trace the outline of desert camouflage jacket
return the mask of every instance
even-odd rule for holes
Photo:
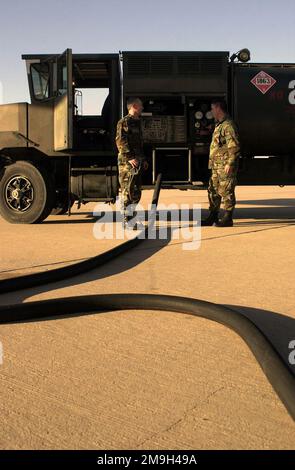
[[[209,165],[208,166],[209,168],[220,167],[227,165],[233,166],[233,167],[238,165],[238,160],[240,153],[240,148],[239,137],[237,129],[235,124],[231,118],[227,114],[224,120],[216,123],[212,138],[212,141],[210,147]]]
[[[118,157],[119,161],[125,162],[131,159],[136,158],[140,160],[144,160],[143,147],[143,139],[141,122],[141,118],[135,118],[129,113],[118,121],[117,125],[116,138],[116,144],[119,152]]]

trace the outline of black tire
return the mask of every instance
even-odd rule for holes
[[[11,223],[30,224],[39,223],[45,219],[50,213],[54,204],[55,193],[53,181],[49,171],[39,164],[35,164],[25,161],[19,161],[6,167],[0,182],[0,213],[3,218]]]

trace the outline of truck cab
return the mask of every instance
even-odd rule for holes
[[[10,177],[9,186],[3,189],[5,204],[0,204],[1,214],[11,222],[22,223],[40,222],[51,213],[58,214],[65,213],[76,199],[82,204],[91,201],[114,202],[118,192],[117,165],[117,150],[115,144],[116,125],[121,116],[121,82],[119,54],[73,54],[70,48],[61,54],[23,55],[26,66],[31,102],[0,106],[0,150],[3,167],[10,166],[8,173]],[[27,168],[40,174],[35,174],[24,197],[20,197],[24,187],[28,188]],[[32,188],[43,181],[45,189],[38,196]],[[46,199],[43,208],[37,207],[36,198]],[[5,124],[7,132],[1,132]],[[13,171],[15,177],[9,174]]]
[[[22,57],[26,62],[28,81],[32,106],[42,109],[48,107],[51,111],[51,129],[47,127],[46,135],[38,131],[37,126],[32,123],[30,136],[38,138],[41,151],[43,149],[52,156],[56,156],[56,152],[85,155],[93,151],[102,154],[116,153],[114,141],[116,123],[120,116],[120,77],[119,54],[72,54],[71,49],[67,49],[62,55],[23,55]],[[85,110],[84,95],[98,104],[97,109],[91,115]]]

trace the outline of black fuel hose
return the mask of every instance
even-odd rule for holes
[[[0,323],[11,323],[27,321],[36,321],[51,318],[61,318],[74,315],[80,315],[128,309],[165,311],[187,314],[208,319],[220,323],[234,331],[242,338],[251,350],[272,386],[285,406],[291,416],[295,421],[295,377],[271,343],[260,329],[249,319],[240,313],[221,305],[195,299],[175,296],[147,294],[105,294],[101,295],[77,296],[4,306],[0,307]],[[100,266],[121,253],[134,246],[135,238],[120,245],[122,251],[110,251],[94,257],[95,261],[88,269]],[[55,281],[57,277],[51,278],[49,273],[41,273],[21,277],[26,280],[25,287],[33,286]],[[20,278],[5,280],[6,292],[15,291],[25,286],[17,282]],[[62,275],[58,279],[64,279],[78,274],[76,265],[70,265],[66,271],[62,268],[54,271],[62,271]],[[157,205],[162,178],[158,177],[153,197],[153,203]],[[81,272],[85,272],[85,262],[82,262],[83,268]],[[49,274],[49,281],[43,275]],[[143,238],[137,238],[137,244]],[[5,281],[1,281],[2,288],[1,292]]]

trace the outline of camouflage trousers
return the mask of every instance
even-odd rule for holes
[[[237,170],[236,168],[230,176],[225,173],[224,167],[218,167],[212,169],[212,173],[209,182],[208,190],[209,208],[210,211],[218,211],[222,201],[225,210],[230,211],[234,209],[236,203],[235,192],[235,187],[237,183]]]
[[[136,205],[140,201],[141,197],[141,188],[142,182],[141,178],[142,174],[142,168],[138,169],[132,167],[132,165],[128,162],[120,162],[119,160],[118,165],[119,181],[121,192],[122,210],[126,211],[126,208],[130,205]]]

